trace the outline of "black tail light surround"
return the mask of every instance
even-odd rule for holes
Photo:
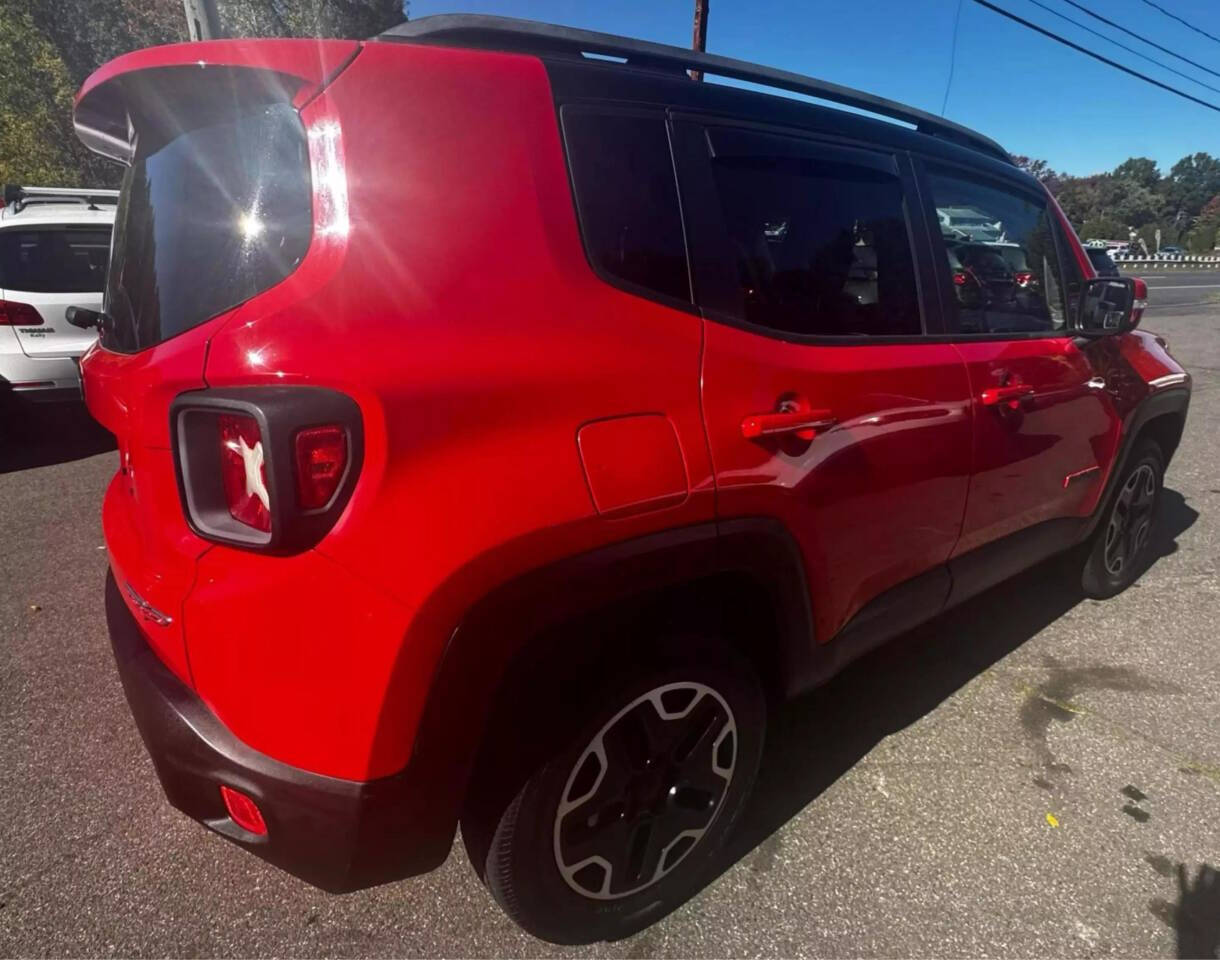
[[[359,406],[351,397],[328,388],[301,386],[211,389],[181,394],[171,403],[170,421],[176,477],[184,513],[192,530],[205,539],[264,552],[297,553],[314,546],[332,527],[349,500],[363,461],[363,429]],[[231,510],[224,477],[222,437],[222,418],[231,439],[233,418],[250,418],[257,426],[261,457],[262,495],[267,498],[268,530],[238,518]],[[346,465],[330,499],[320,507],[305,509],[299,503],[295,437],[303,430],[338,425],[346,434]],[[259,470],[252,456],[248,470]]]

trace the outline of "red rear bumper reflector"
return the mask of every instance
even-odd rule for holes
[[[240,792],[222,784],[219,789],[229,815],[238,826],[251,833],[259,835],[267,835],[267,827],[260,811],[255,803],[251,798]]]

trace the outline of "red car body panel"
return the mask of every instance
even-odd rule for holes
[[[801,548],[814,608],[815,636],[824,643],[868,601],[890,587],[944,562],[958,540],[970,471],[971,424],[969,386],[961,359],[950,344],[854,346],[791,344],[745,330],[709,322],[703,372],[705,411],[717,482],[719,517],[776,516],[792,531]],[[795,397],[810,408],[828,410],[837,423],[808,442],[792,435],[745,439],[741,425],[745,417],[775,410],[780,400]]]
[[[702,322],[695,314],[640,300],[597,279],[583,254],[545,70],[536,58],[439,49],[370,45],[301,113],[314,145],[323,134],[335,141],[327,159],[315,150],[315,182],[345,191],[347,228],[316,231],[308,256],[286,280],[229,314],[142,354],[125,357],[98,348],[85,365],[87,375],[131,362],[159,370],[158,351],[207,342],[207,386],[309,383],[344,391],[360,404],[365,426],[365,457],[360,482],[342,517],[316,550],[381,594],[384,601],[362,604],[358,629],[347,590],[310,591],[308,606],[283,570],[309,563],[213,545],[185,610],[196,691],[246,744],[306,769],[348,779],[370,779],[402,770],[441,652],[472,599],[520,573],[604,543],[713,519],[713,484],[700,413],[699,374]],[[645,509],[595,509],[576,438],[585,424],[639,413],[664,415],[677,439],[689,494],[658,497]],[[167,382],[138,435],[167,442],[169,396],[204,384],[198,379]],[[335,658],[300,655],[346,635],[359,644],[343,694],[336,690]],[[263,670],[229,670],[246,655],[257,635],[259,664],[292,661],[292,683],[267,685]],[[384,123],[385,104],[369,94],[371,84],[414,92],[396,103],[396,123]],[[170,609],[181,609],[191,578],[184,575],[156,596]],[[335,156],[360,155],[359,175],[349,176]],[[487,141],[496,142],[500,161],[488,166],[480,152]],[[115,567],[136,577],[141,559],[121,557]],[[225,597],[216,622],[205,612],[216,595]],[[494,217],[487,217],[486,197],[498,197]],[[565,302],[581,306],[558,324]],[[337,722],[343,729],[342,751],[333,736]],[[126,392],[153,400],[133,383]],[[428,150],[411,148],[426,133]],[[357,712],[348,697],[364,698]],[[172,490],[172,471],[160,478]]]
[[[308,142],[314,226],[308,252],[286,278],[234,308],[138,354],[93,347],[81,361],[88,409],[118,437],[120,468],[106,494],[103,519],[114,580],[149,647],[234,742],[279,790],[308,774],[322,775],[324,793],[347,781],[360,811],[365,787],[407,777],[441,675],[456,638],[483,599],[554,564],[650,536],[710,527],[722,541],[731,522],[763,518],[795,543],[806,645],[824,647],[872,601],[970,551],[1043,520],[1088,516],[1095,510],[1143,400],[1182,372],[1158,338],[1140,331],[1086,343],[1068,337],[815,345],[764,335],[622,290],[596,274],[584,251],[548,68],[537,56],[414,44],[289,41],[220,41],[141,50],[110,62],[87,81],[77,101],[77,124],[96,127],[103,152],[124,90],[163,77],[261,69],[299,110]],[[185,393],[268,387],[327,388],[356,401],[363,449],[356,483],[333,525],[305,550],[270,552],[203,538],[187,520],[170,405]],[[745,436],[742,422],[787,404],[830,414],[813,435]],[[164,773],[173,802],[213,826],[215,771]],[[1021,383],[1034,394],[1016,405],[982,403],[982,392]],[[206,802],[173,794],[186,777],[203,777]],[[237,781],[231,785],[260,802],[259,781]],[[271,839],[285,827],[263,806]],[[1084,276],[1092,270],[1068,227]],[[436,815],[452,829],[456,808]],[[336,816],[344,844],[352,824]]]
[[[975,398],[988,388],[1021,384],[1032,390],[1029,396],[1012,404],[974,405],[974,464],[962,533],[954,553],[961,554],[1031,525],[1056,518],[1085,515],[1095,507],[1120,439],[1121,419],[1101,377],[1089,360],[1089,346],[1082,350],[1070,337],[962,342],[954,345],[966,364]]]
[[[95,343],[82,359],[86,400],[91,414],[118,438],[119,469],[108,488],[103,505],[103,524],[111,564],[121,578],[127,603],[147,629],[149,641],[178,677],[189,683],[190,671],[182,624],[182,603],[195,577],[195,560],[211,546],[191,531],[183,514],[175,477],[169,437],[169,404],[180,392],[203,388],[203,363],[208,333],[224,322],[219,319],[138,354],[122,354],[103,349]],[[170,620],[167,624],[152,621],[131,596],[130,590]]]

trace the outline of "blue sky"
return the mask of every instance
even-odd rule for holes
[[[1152,156],[1164,171],[1184,155],[1202,150],[1220,156],[1220,115],[1160,90],[1040,36],[968,0],[963,0],[954,73],[945,116],[992,136],[1012,152],[1044,158],[1056,169],[1079,175],[1108,170],[1130,156]],[[956,0],[710,0],[708,51],[793,70],[862,89],[939,113],[949,74]],[[410,0],[411,19],[442,12],[491,13],[535,19],[686,46],[690,43],[692,0]],[[1139,0],[1077,0],[1092,10],[1220,73],[1220,44],[1193,32]],[[992,0],[1016,14],[1094,49],[1105,56],[1220,105],[1220,94],[1204,89],[1081,31],[1026,0]],[[1157,0],[1161,5],[1220,37],[1219,0]],[[1145,52],[1220,89],[1220,77],[1210,76],[1149,47]],[[1042,2],[1102,32],[1115,33],[1059,0]],[[1126,45],[1144,49],[1135,39],[1114,33]]]

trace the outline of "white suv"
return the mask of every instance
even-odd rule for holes
[[[96,338],[96,329],[80,329],[66,322],[65,311],[73,305],[101,311],[118,191],[5,186],[0,221],[0,402],[8,394],[19,399],[36,401],[80,398],[79,357]]]

